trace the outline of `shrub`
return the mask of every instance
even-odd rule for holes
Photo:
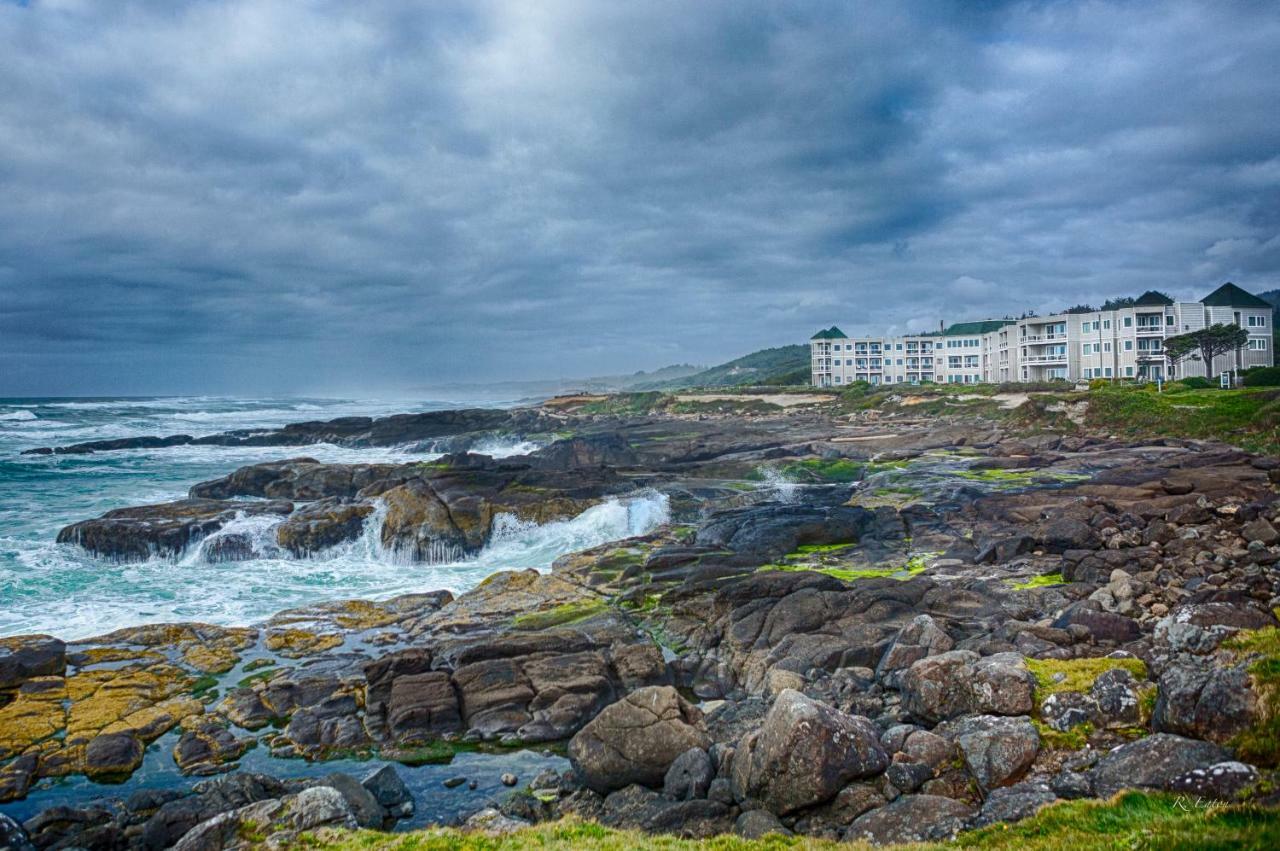
[[[1212,389],[1219,385],[1205,377],[1195,376],[1190,376],[1180,379],[1180,383],[1189,389]]]
[[[1280,365],[1270,367],[1257,367],[1243,373],[1242,381],[1245,387],[1265,387],[1280,386]]]

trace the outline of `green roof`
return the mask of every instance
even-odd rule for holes
[[[1174,304],[1173,300],[1166,295],[1157,291],[1149,290],[1135,300],[1134,306],[1144,307],[1151,306],[1165,306]]]
[[[1234,307],[1273,308],[1270,303],[1255,295],[1249,293],[1231,282],[1227,282],[1200,301],[1203,305],[1213,307]]]
[[[812,340],[827,339],[844,339],[846,336],[838,327],[833,325],[831,328],[822,330],[811,337]]]
[[[993,332],[1013,323],[1013,320],[987,320],[981,321],[957,323],[950,326],[942,333],[946,336],[971,335],[979,335]]]

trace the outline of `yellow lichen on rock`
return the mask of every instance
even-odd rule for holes
[[[240,656],[229,647],[204,644],[196,644],[187,648],[183,654],[183,661],[201,673],[214,674],[224,673],[232,669],[240,660]]]
[[[108,726],[148,709],[190,688],[192,680],[188,674],[175,666],[165,664],[143,669],[125,669],[114,671],[94,671],[77,674],[67,679],[67,695],[71,702],[67,723],[68,741],[73,743],[87,740]],[[144,721],[154,723],[154,719],[139,716],[139,726],[145,726]]]
[[[285,629],[269,633],[266,640],[267,648],[289,658],[298,658],[332,649],[341,646],[344,642],[343,636],[335,633],[318,633],[302,629]]]
[[[66,694],[63,677],[38,677],[24,683],[17,696],[8,704],[0,708],[0,758],[6,758],[22,752],[62,730],[66,722],[66,714],[63,704]]]

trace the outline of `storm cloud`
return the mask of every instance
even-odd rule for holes
[[[275,0],[0,0],[0,394],[390,392],[450,381],[589,375],[724,358],[801,339],[834,321],[847,331],[933,327],[938,320],[1051,309],[1155,288],[1196,298],[1228,278],[1256,292],[1280,286],[1280,16],[1271,2],[1017,2],[279,2]]]

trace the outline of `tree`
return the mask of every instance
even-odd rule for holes
[[[1109,299],[1102,304],[1100,310],[1103,311],[1111,311],[1135,305],[1136,299],[1132,297],[1117,297]]]
[[[1206,366],[1206,371],[1210,379],[1215,377],[1213,362],[1220,355],[1235,351],[1246,345],[1248,338],[1248,330],[1233,324],[1217,323],[1206,328],[1166,338],[1164,344],[1166,355],[1172,363],[1177,363],[1193,352],[1198,351]]]

